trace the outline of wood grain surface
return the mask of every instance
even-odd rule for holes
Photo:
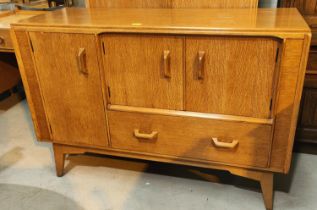
[[[271,165],[272,168],[283,168],[284,173],[288,171],[290,166],[294,137],[296,128],[297,116],[301,97],[306,66],[310,41],[309,37],[305,40],[287,40],[284,42],[280,70],[279,81],[277,89],[277,100],[275,108],[273,111],[275,118],[275,128],[272,148]]]
[[[179,157],[187,157],[241,165],[249,166],[266,167],[268,162],[271,140],[271,125],[254,124],[195,118],[177,117],[154,115],[138,113],[132,113],[109,111],[109,124],[112,148],[150,153],[154,153]],[[212,138],[217,138],[224,142],[229,143],[236,139],[239,143],[236,148],[230,149],[216,147],[212,142]],[[141,139],[134,136],[133,133],[136,128],[142,133],[149,134],[153,132],[158,132],[157,139]]]
[[[258,0],[233,0],[235,1],[229,0],[194,0],[196,1],[190,0],[86,0],[86,7],[95,8],[254,8],[258,6]]]
[[[60,142],[69,142],[80,143],[89,145],[104,146],[108,145],[106,130],[106,122],[103,101],[100,74],[96,53],[95,36],[91,35],[83,35],[51,33],[40,33],[32,32],[30,35],[34,50],[34,57],[38,75],[46,113],[51,130],[52,140]],[[77,63],[77,55],[80,48],[86,49],[86,56],[85,60],[88,71],[87,75],[80,72]]]
[[[273,79],[277,53],[278,41],[270,38],[252,38],[230,37],[208,37],[186,36],[186,89],[185,110],[197,112],[204,112],[233,115],[263,118],[269,118],[273,89]],[[206,52],[203,65],[204,75],[200,80],[197,75],[198,67],[198,51]]]
[[[188,33],[195,34],[199,33],[210,34],[228,34],[229,32],[235,34],[256,34],[286,37],[303,36],[299,32],[311,32],[308,26],[300,14],[297,9],[104,9],[100,8],[87,10],[78,8],[67,8],[30,18],[13,24],[13,27],[18,25],[23,26],[33,26],[31,30],[70,31],[76,33],[83,32],[96,33],[100,33],[104,31],[123,32],[140,32],[163,33]],[[36,28],[42,26],[42,28]]]
[[[29,38],[28,33],[24,31],[11,31],[12,36],[16,55],[19,66],[19,69],[23,83],[24,88],[26,95],[27,100],[31,114],[33,123],[35,128],[35,132],[38,140],[46,140],[51,141],[52,139],[49,131],[49,127],[45,110],[41,91],[39,85],[39,81],[37,75],[36,69],[33,58],[31,45]]]
[[[149,35],[140,35],[106,34],[101,38],[105,49],[104,56],[104,69],[108,83],[110,94],[110,103],[112,104],[164,109],[183,110],[183,74],[184,69],[183,64],[183,37],[173,36]],[[167,67],[164,66],[164,53],[167,49],[170,54],[170,65]],[[169,68],[170,74],[168,78],[163,75],[164,68]]]

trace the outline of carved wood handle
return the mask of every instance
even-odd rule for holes
[[[205,51],[199,51],[198,54],[198,62],[197,73],[197,77],[200,81],[201,80],[204,78],[204,71],[205,55]]]
[[[79,48],[79,49],[76,59],[77,57],[77,63],[79,72],[85,75],[88,75],[88,73],[86,61],[86,52],[85,48]]]
[[[236,147],[238,145],[239,141],[237,140],[233,140],[233,141],[229,143],[230,142],[221,142],[217,139],[219,138],[212,138],[212,140],[216,147],[223,148],[228,148],[232,149]]]
[[[156,131],[152,131],[152,133],[148,134],[140,133],[139,129],[135,129],[134,132],[134,136],[138,138],[144,139],[148,139],[151,140],[156,138],[158,134],[158,132]]]
[[[163,76],[166,78],[171,78],[170,63],[170,51],[168,50],[164,50],[163,55],[164,66],[163,67]]]

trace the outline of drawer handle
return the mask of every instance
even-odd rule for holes
[[[221,142],[217,139],[219,138],[212,138],[213,142],[214,143],[216,147],[224,148],[228,148],[232,149],[236,147],[238,144],[239,143],[238,140],[233,140],[233,141],[229,143],[230,142]]]
[[[4,38],[0,36],[0,45],[4,45],[5,43],[5,39]]]
[[[198,54],[198,62],[197,77],[199,80],[203,80],[204,76],[204,71],[205,55],[205,51],[199,51]]]
[[[163,69],[163,76],[166,78],[171,78],[170,63],[170,51],[168,50],[164,50],[163,55],[163,62],[164,60]]]
[[[79,48],[79,50],[77,56],[77,63],[80,74],[81,73],[85,75],[88,75],[88,71],[86,65],[86,52],[85,48]]]
[[[151,131],[153,132],[149,134],[141,133],[140,133],[139,129],[135,129],[134,132],[134,136],[138,138],[144,139],[148,139],[151,140],[156,138],[158,134],[158,132],[156,131]]]

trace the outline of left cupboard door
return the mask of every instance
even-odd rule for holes
[[[54,142],[69,144],[104,147],[108,145],[108,141],[106,127],[106,117],[103,99],[102,87],[97,55],[96,37],[91,35],[56,33],[30,32],[30,39],[33,49],[35,63],[47,117],[53,141]]]

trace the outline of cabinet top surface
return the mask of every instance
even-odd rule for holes
[[[177,30],[179,31],[186,30],[228,31],[279,32],[309,32],[310,30],[304,19],[300,14],[297,9],[291,8],[267,9],[95,9],[73,8],[67,8],[37,16],[12,24],[16,26],[47,27],[92,29],[133,30],[151,29],[152,30]]]

